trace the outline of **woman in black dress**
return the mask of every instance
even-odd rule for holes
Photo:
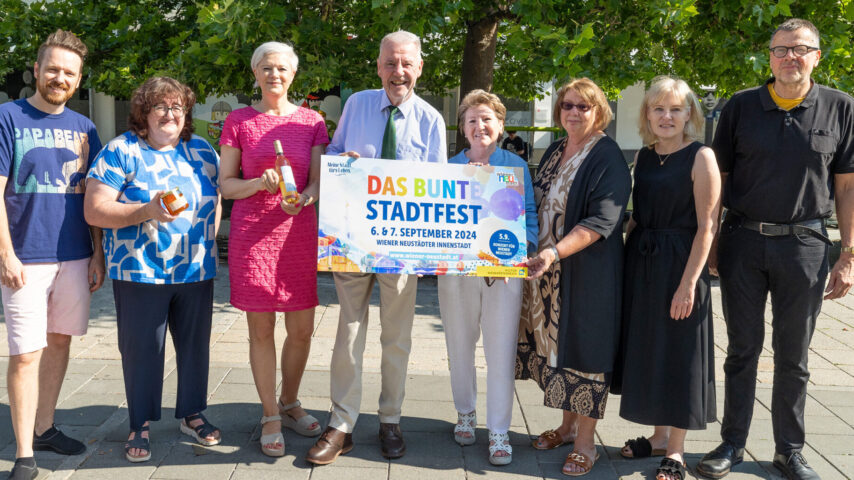
[[[617,372],[612,392],[622,394],[620,415],[628,420],[656,427],[650,439],[642,437],[627,442],[620,453],[627,458],[666,455],[656,473],[659,480],[684,479],[684,441],[687,430],[705,429],[706,423],[715,421],[714,361],[709,273],[706,264],[716,225],[721,183],[713,151],[692,138],[701,132],[702,116],[697,99],[684,81],[666,77],[656,77],[646,94],[640,112],[640,132],[647,147],[640,149],[635,158],[633,201],[634,209],[629,223],[625,262],[622,339]]]

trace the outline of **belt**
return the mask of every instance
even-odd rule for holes
[[[644,257],[645,265],[645,279],[650,280],[653,267],[653,257],[657,256],[660,252],[660,246],[659,241],[661,236],[674,235],[695,235],[697,230],[682,229],[678,228],[658,229],[647,229],[638,224],[633,232],[633,236],[636,232],[640,235],[638,242],[638,252]]]
[[[764,236],[786,236],[804,234],[809,235],[820,240],[828,245],[833,246],[832,241],[822,233],[819,229],[825,225],[825,219],[816,219],[786,224],[773,223],[754,221],[733,213],[728,213],[727,218],[732,217],[741,227],[758,232]]]

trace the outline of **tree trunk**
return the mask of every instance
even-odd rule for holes
[[[494,64],[496,51],[498,19],[497,15],[492,14],[477,21],[467,23],[467,31],[461,70],[460,93],[460,100],[469,92],[475,89],[481,89],[491,91],[493,83]],[[467,143],[463,134],[462,126],[458,123],[455,153],[460,152]]]

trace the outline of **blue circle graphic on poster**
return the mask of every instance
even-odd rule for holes
[[[498,258],[504,260],[512,258],[518,250],[519,246],[519,242],[515,234],[508,230],[504,229],[501,229],[494,232],[490,238],[490,248],[493,254]]]

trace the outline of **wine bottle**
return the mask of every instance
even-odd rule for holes
[[[274,144],[276,155],[276,159],[275,163],[277,172],[279,173],[280,179],[279,184],[281,195],[285,202],[292,204],[296,203],[299,196],[291,164],[285,156],[283,150],[280,140],[275,140]]]

